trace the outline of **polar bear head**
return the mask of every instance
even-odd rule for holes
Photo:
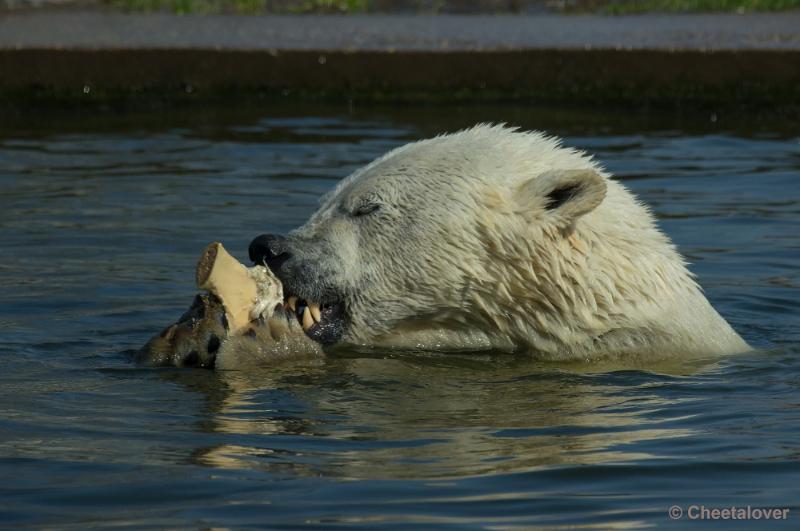
[[[649,212],[584,153],[561,146],[560,141],[540,133],[526,133],[502,126],[480,125],[468,130],[408,144],[392,151],[349,176],[322,199],[320,208],[305,224],[284,237],[270,234],[257,237],[250,245],[251,260],[268,265],[284,283],[284,292],[310,338],[327,345],[389,346],[422,349],[528,349],[558,357],[595,349],[599,338],[619,330],[650,331],[665,315],[663,308],[677,304],[676,291],[697,292],[697,288],[669,241],[657,230]]]

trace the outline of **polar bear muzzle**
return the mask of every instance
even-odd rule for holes
[[[273,234],[263,234],[255,238],[249,245],[249,257],[256,264],[266,265],[278,278],[283,285],[285,299],[283,303],[288,315],[294,315],[308,337],[324,345],[336,344],[343,335],[349,322],[341,297],[331,296],[332,289],[320,289],[321,282],[317,275],[309,275],[306,267],[300,269],[301,274],[296,274],[297,267],[287,263],[293,256],[288,238]]]

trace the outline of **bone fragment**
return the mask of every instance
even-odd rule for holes
[[[320,358],[323,354],[321,348],[304,333],[294,314],[294,309],[287,311],[282,304],[284,299],[281,281],[266,267],[261,265],[248,268],[234,259],[219,242],[207,246],[196,267],[196,283],[199,288],[207,292],[196,296],[193,305],[174,324],[150,339],[146,345],[135,353],[135,360],[150,366],[202,367],[224,370],[270,366],[283,361]],[[305,318],[310,319],[312,309],[307,308]]]
[[[196,282],[199,289],[208,291],[221,300],[224,307],[230,333],[235,334],[247,326],[251,320],[251,311],[256,303],[259,295],[258,285],[245,266],[232,257],[218,241],[208,245],[198,263],[196,271]]]

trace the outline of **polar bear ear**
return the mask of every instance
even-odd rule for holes
[[[541,175],[527,182],[520,187],[520,199],[529,204],[535,200],[535,204],[544,205],[545,211],[553,214],[570,223],[597,207],[604,199],[607,188],[605,180],[598,172],[592,169],[582,170],[556,170]]]

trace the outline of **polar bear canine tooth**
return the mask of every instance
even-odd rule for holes
[[[310,310],[311,316],[316,323],[320,322],[321,316],[320,305],[316,303],[310,302],[308,304],[308,309]]]
[[[311,312],[307,306],[304,309],[302,317],[302,328],[307,331],[314,323],[313,316],[312,318]]]

